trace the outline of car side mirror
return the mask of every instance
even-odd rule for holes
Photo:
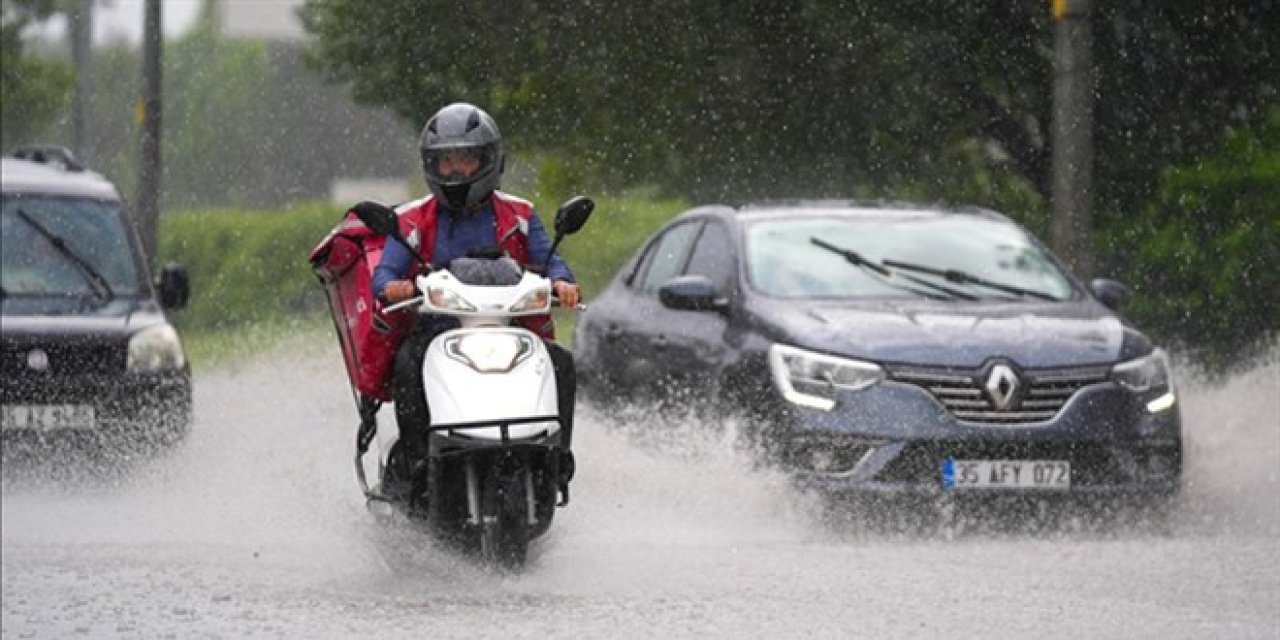
[[[719,293],[709,278],[701,275],[686,275],[674,278],[660,287],[658,292],[660,303],[669,308],[679,310],[702,311],[721,311],[728,307],[727,302]]]
[[[162,268],[157,285],[161,307],[165,309],[176,310],[183,308],[189,300],[190,290],[188,274],[184,266],[176,263],[169,263]]]
[[[1119,311],[1128,303],[1132,296],[1132,292],[1126,285],[1114,280],[1103,278],[1099,278],[1090,281],[1090,289],[1094,296],[1105,306],[1115,311]]]

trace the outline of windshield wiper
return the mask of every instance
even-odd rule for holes
[[[19,207],[16,211],[17,216],[43,236],[64,256],[77,267],[90,285],[94,287],[96,296],[103,300],[104,304],[114,299],[115,295],[107,279],[90,263],[78,254],[67,244],[63,238],[52,232],[37,222]]]
[[[830,244],[816,237],[810,237],[811,243],[825,249],[842,256],[848,262],[856,266],[865,267],[870,269],[883,276],[890,276],[890,271],[879,264],[867,260],[855,251]]]
[[[916,288],[895,283],[888,280],[892,273],[886,268],[880,264],[867,260],[855,251],[828,243],[816,237],[810,237],[811,243],[822,248],[842,256],[849,263],[869,270],[880,276],[881,282],[894,288],[930,298],[939,298],[939,292],[952,299],[958,298],[968,300],[976,300],[977,297],[905,274],[901,276],[915,283],[933,290],[934,291],[922,291]]]
[[[943,278],[951,282],[973,284],[1019,296],[1029,296],[1051,301],[1058,301],[1057,297],[1043,292],[1007,284],[989,281],[956,269],[942,269],[898,261],[885,259],[882,264],[892,268],[919,272]]]

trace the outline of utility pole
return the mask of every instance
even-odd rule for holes
[[[1056,253],[1067,262],[1075,274],[1085,280],[1093,276],[1093,249],[1091,241],[1091,210],[1093,203],[1093,94],[1095,83],[1091,49],[1090,0],[1051,0],[1055,27],[1053,116],[1052,209],[1051,242]]]
[[[140,128],[138,168],[138,187],[136,197],[139,230],[148,259],[155,261],[159,210],[159,194],[162,171],[161,156],[161,65],[162,29],[160,0],[146,0],[144,23],[142,76],[142,91],[137,112]]]
[[[93,93],[92,45],[93,23],[93,0],[78,0],[69,14],[72,59],[76,74],[72,111],[73,147],[80,160],[87,164],[92,164],[94,150],[90,148],[88,128],[90,105],[90,97]]]

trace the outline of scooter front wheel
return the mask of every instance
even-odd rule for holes
[[[521,467],[510,472],[498,472],[490,474],[486,480],[483,495],[482,520],[480,530],[480,545],[481,557],[486,563],[508,569],[515,569],[525,565],[529,540],[527,492],[530,480],[528,468]]]

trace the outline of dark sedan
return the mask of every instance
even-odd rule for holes
[[[1084,287],[1029,231],[994,211],[860,202],[802,202],[741,207],[705,206],[676,217],[644,244],[578,321],[575,348],[581,381],[593,398],[703,402],[747,416],[762,449],[804,485],[829,494],[1106,495],[1159,499],[1177,494],[1182,463],[1181,425],[1167,356],[1117,313],[1130,294],[1122,284],[1101,278]]]

